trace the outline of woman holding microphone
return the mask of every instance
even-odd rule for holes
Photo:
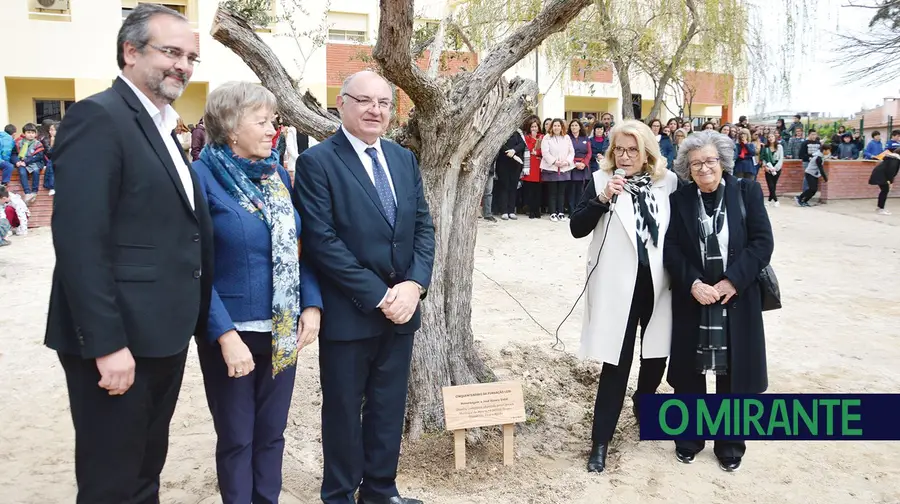
[[[624,401],[634,351],[637,329],[641,326],[641,362],[636,392],[632,398],[635,417],[639,417],[641,394],[654,394],[662,379],[670,347],[672,324],[671,295],[668,276],[663,266],[663,245],[669,222],[669,197],[678,187],[677,175],[667,169],[667,159],[661,155],[658,141],[648,126],[636,120],[629,120],[615,126],[610,133],[610,147],[588,185],[569,223],[572,234],[576,239],[594,233],[588,251],[586,297],[580,356],[603,361],[595,404],[592,434],[592,447],[587,466],[589,472],[603,472],[606,466],[607,453]]]

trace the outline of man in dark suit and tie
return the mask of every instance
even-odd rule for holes
[[[196,180],[172,131],[179,117],[170,104],[185,90],[197,58],[194,34],[186,18],[160,5],[140,4],[122,24],[117,40],[117,60],[122,73],[111,88],[70,106],[60,126],[53,155],[57,183],[51,231],[57,260],[53,276],[45,343],[57,352],[65,373],[75,433],[75,469],[79,504],[159,503],[160,474],[166,459],[170,421],[175,408],[191,335],[205,333],[212,278],[212,223]]]
[[[368,71],[354,74],[345,81],[336,102],[344,125],[331,137],[300,155],[296,167],[295,197],[304,223],[302,233],[304,256],[318,269],[324,309],[320,334],[320,373],[323,396],[322,417],[324,472],[321,495],[325,504],[352,504],[358,488],[360,504],[422,504],[419,500],[400,497],[395,482],[404,418],[413,335],[420,326],[419,299],[424,298],[431,279],[434,256],[434,227],[424,195],[422,178],[413,153],[381,137],[387,129],[393,107],[391,86],[380,76]]]

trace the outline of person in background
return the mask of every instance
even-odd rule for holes
[[[837,154],[839,159],[852,160],[858,159],[859,155],[859,152],[857,148],[857,144],[852,141],[852,136],[849,132],[845,132],[841,137],[841,142],[838,146],[838,150]]]
[[[11,243],[7,238],[11,231],[12,227],[11,223],[8,221],[6,209],[9,202],[9,194],[6,187],[0,184],[0,208],[3,208],[4,212],[0,216],[0,247],[12,245]]]
[[[832,145],[835,146],[836,151],[838,150],[838,146],[842,143],[842,138],[846,131],[846,126],[840,125],[837,129],[832,135],[830,140]]]
[[[5,209],[6,217],[12,228],[12,234],[19,236],[24,236],[28,234],[28,222],[32,213],[24,201],[21,196],[13,192],[8,191],[9,199]]]
[[[812,155],[809,162],[804,169],[804,175],[806,182],[806,188],[796,199],[798,206],[805,207],[810,207],[809,202],[818,190],[819,178],[827,182],[828,178],[824,168],[824,159],[831,155],[832,149],[831,145],[826,142],[819,151]]]
[[[887,198],[891,188],[900,168],[900,145],[892,152],[887,153],[882,161],[876,165],[871,174],[868,184],[878,186],[880,190],[877,203],[876,212],[881,215],[892,215],[885,207]]]
[[[791,131],[787,128],[786,128],[784,119],[780,118],[776,120],[775,132],[778,136],[778,140],[784,145],[791,137]]]
[[[891,130],[891,137],[885,145],[885,149],[888,150],[893,151],[899,147],[900,147],[900,130]]]
[[[803,128],[798,128],[793,130],[794,136],[790,138],[785,154],[787,159],[800,159],[802,145],[806,140],[803,136]]]
[[[780,204],[777,195],[777,184],[782,172],[784,157],[784,151],[777,132],[770,132],[767,137],[767,141],[761,152],[760,157],[762,168],[765,169],[765,176],[768,188],[768,198],[767,203],[779,208]]]
[[[548,210],[551,222],[557,222],[566,219],[564,210],[566,190],[571,178],[571,172],[575,167],[573,143],[564,131],[564,124],[562,119],[552,119],[550,133],[544,136],[541,142],[541,174],[542,184],[548,187]]]
[[[864,153],[864,159],[871,160],[882,153],[885,149],[881,140],[881,135],[880,131],[874,131],[871,136],[872,138],[866,146]]]
[[[604,112],[601,116],[601,122],[604,126],[607,133],[609,133],[614,125],[615,124],[613,115],[608,112]]]
[[[799,114],[794,115],[792,124],[790,126],[789,131],[795,131],[799,128],[801,131],[801,136],[803,136],[802,132],[804,131],[804,127],[801,121],[801,115]]]
[[[810,161],[814,155],[820,151],[821,143],[816,130],[811,128],[808,133],[807,139],[802,142],[799,149],[799,155],[802,162],[802,166],[805,174]],[[805,176],[802,185],[802,191],[806,191],[808,188],[808,181]]]
[[[284,149],[280,155],[280,163],[288,172],[292,182],[295,171],[296,161],[300,154],[298,139],[298,133],[296,127],[287,125],[279,143],[279,148],[283,143]]]
[[[40,184],[40,176],[45,164],[45,159],[43,145],[37,138],[37,129],[33,123],[27,123],[23,128],[23,137],[17,140],[15,148],[18,156],[15,164],[19,171],[20,181],[24,191],[26,203],[31,204],[38,195]],[[31,181],[29,186],[29,176]]]
[[[865,146],[864,139],[860,135],[860,131],[853,131],[852,136],[852,142],[856,145],[858,153],[863,153]]]
[[[284,436],[294,385],[298,353],[317,339],[323,302],[317,278],[298,250],[301,228],[300,216],[292,203],[290,178],[271,146],[272,118],[276,105],[275,95],[260,85],[243,82],[229,82],[218,87],[208,95],[204,117],[209,142],[193,165],[202,193],[208,202],[214,230],[215,275],[206,333],[195,338],[206,394],[217,437],[215,453],[219,488],[224,504],[243,504],[251,502],[278,502],[281,491]]]
[[[598,122],[593,125],[593,135],[591,138],[591,153],[590,168],[592,174],[599,169],[599,163],[603,158],[606,152],[609,142],[608,136],[606,134],[607,131],[603,123]]]
[[[755,180],[739,180],[731,175],[735,144],[725,136],[709,131],[688,137],[676,160],[676,170],[680,177],[691,182],[678,189],[670,198],[671,220],[665,239],[663,261],[671,280],[672,314],[672,338],[667,380],[677,394],[707,394],[707,374],[714,374],[716,394],[760,394],[768,389],[766,350],[760,288],[757,276],[769,262],[774,248],[773,232],[763,201],[761,188]],[[740,469],[746,449],[745,441],[717,440],[714,444],[714,453],[722,470],[732,472]],[[675,454],[678,461],[690,465],[706,445],[700,438],[675,441]]]
[[[540,132],[541,126],[538,117],[533,117],[526,120],[522,130],[529,134],[525,137],[526,146],[529,152],[529,165],[523,169],[523,174],[522,181],[524,188],[524,202],[528,209],[530,219],[539,219],[541,215],[541,171],[540,167],[541,161],[541,141],[544,135]]]
[[[590,162],[593,157],[591,147],[591,142],[588,136],[588,128],[582,129],[582,125],[577,121],[572,121],[569,125],[568,134],[569,138],[573,145],[575,166],[571,173],[571,179],[568,190],[568,198],[569,214],[571,215],[580,200],[586,184],[592,173],[590,169]]]
[[[655,136],[659,145],[661,154],[666,160],[668,169],[672,169],[674,158],[674,148],[670,137],[663,129],[661,121],[658,119],[653,119],[648,125]]]
[[[672,136],[673,140],[673,144],[674,156],[676,157],[681,144],[687,137],[687,133],[682,129],[676,129],[674,134]]]
[[[51,196],[55,195],[54,175],[52,159],[52,151],[55,141],[57,129],[57,122],[51,119],[46,119],[42,121],[38,134],[38,139],[42,144],[44,151],[44,161],[45,165],[43,181],[43,187],[49,190],[48,195]]]
[[[726,123],[719,128],[719,132],[725,135],[730,137],[731,135],[732,126],[730,124]]]
[[[191,156],[191,161],[196,161],[199,157],[201,151],[206,143],[206,136],[203,118],[202,117],[191,133],[191,146],[190,150]]]
[[[550,129],[552,122],[552,118],[546,118],[543,123],[542,128],[542,134],[546,136],[550,133]]]
[[[750,132],[746,129],[741,129],[739,133],[738,141],[734,150],[734,164],[733,171],[735,177],[755,180],[758,172],[758,166],[755,165],[753,158],[758,154],[756,143],[752,141]]]
[[[190,128],[184,124],[183,120],[179,118],[174,129],[174,133],[179,143],[181,148],[185,153],[186,156],[190,156],[190,152],[192,144],[192,134]]]
[[[702,125],[701,129],[702,131],[715,130],[716,128],[715,124],[711,121],[707,121]]]
[[[483,191],[481,203],[481,218],[490,222],[496,222],[496,219],[493,215],[492,206],[493,208],[493,190],[497,179],[496,172],[496,157],[490,167],[489,172],[485,180],[485,185]],[[296,171],[295,173],[295,183],[296,181]]]
[[[495,160],[497,180],[494,187],[494,201],[493,210],[495,214],[499,213],[501,220],[516,220],[516,194],[521,173],[524,167],[526,144],[522,135],[518,129],[512,133],[500,150]]]
[[[8,185],[11,179],[11,176],[15,168],[15,161],[12,159],[16,144],[14,136],[16,132],[16,127],[9,123],[0,133],[0,184],[4,185]]]
[[[657,137],[648,126],[637,120],[626,120],[613,128],[610,134],[611,143],[608,153],[593,176],[570,222],[572,237],[581,238],[594,233],[587,254],[587,272],[593,272],[587,280],[584,316],[579,356],[603,361],[594,408],[591,449],[587,465],[588,472],[602,472],[606,469],[609,444],[614,436],[626,393],[638,330],[641,326],[640,367],[636,391],[632,397],[633,414],[639,420],[641,396],[655,394],[664,374],[671,341],[672,299],[668,276],[663,268],[663,241],[670,223],[669,196],[678,186],[677,176],[666,168],[666,161],[660,152]],[[613,173],[620,169],[625,171],[625,177]],[[611,211],[611,201],[615,196],[617,203]]]

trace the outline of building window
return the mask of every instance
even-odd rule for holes
[[[366,35],[364,31],[349,30],[329,29],[328,32],[328,39],[330,42],[347,43],[365,43],[366,39]]]
[[[46,99],[36,99],[34,102],[34,116],[36,121],[35,125],[40,125],[44,120],[48,119],[60,121],[64,115],[68,107],[75,103],[74,100]]]

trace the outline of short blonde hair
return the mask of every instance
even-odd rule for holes
[[[244,82],[233,81],[223,84],[208,94],[203,120],[206,131],[206,143],[212,145],[226,145],[230,143],[230,137],[238,127],[246,113],[262,108],[275,113],[277,105],[277,101],[273,93],[259,84]]]
[[[661,154],[658,142],[649,126],[640,121],[631,119],[615,125],[610,131],[610,143],[605,155],[599,164],[599,168],[611,174],[616,170],[615,156],[614,152],[619,135],[630,135],[637,141],[639,151],[644,152],[645,162],[640,171],[650,174],[652,179],[656,181],[663,179],[667,171],[667,161]]]

